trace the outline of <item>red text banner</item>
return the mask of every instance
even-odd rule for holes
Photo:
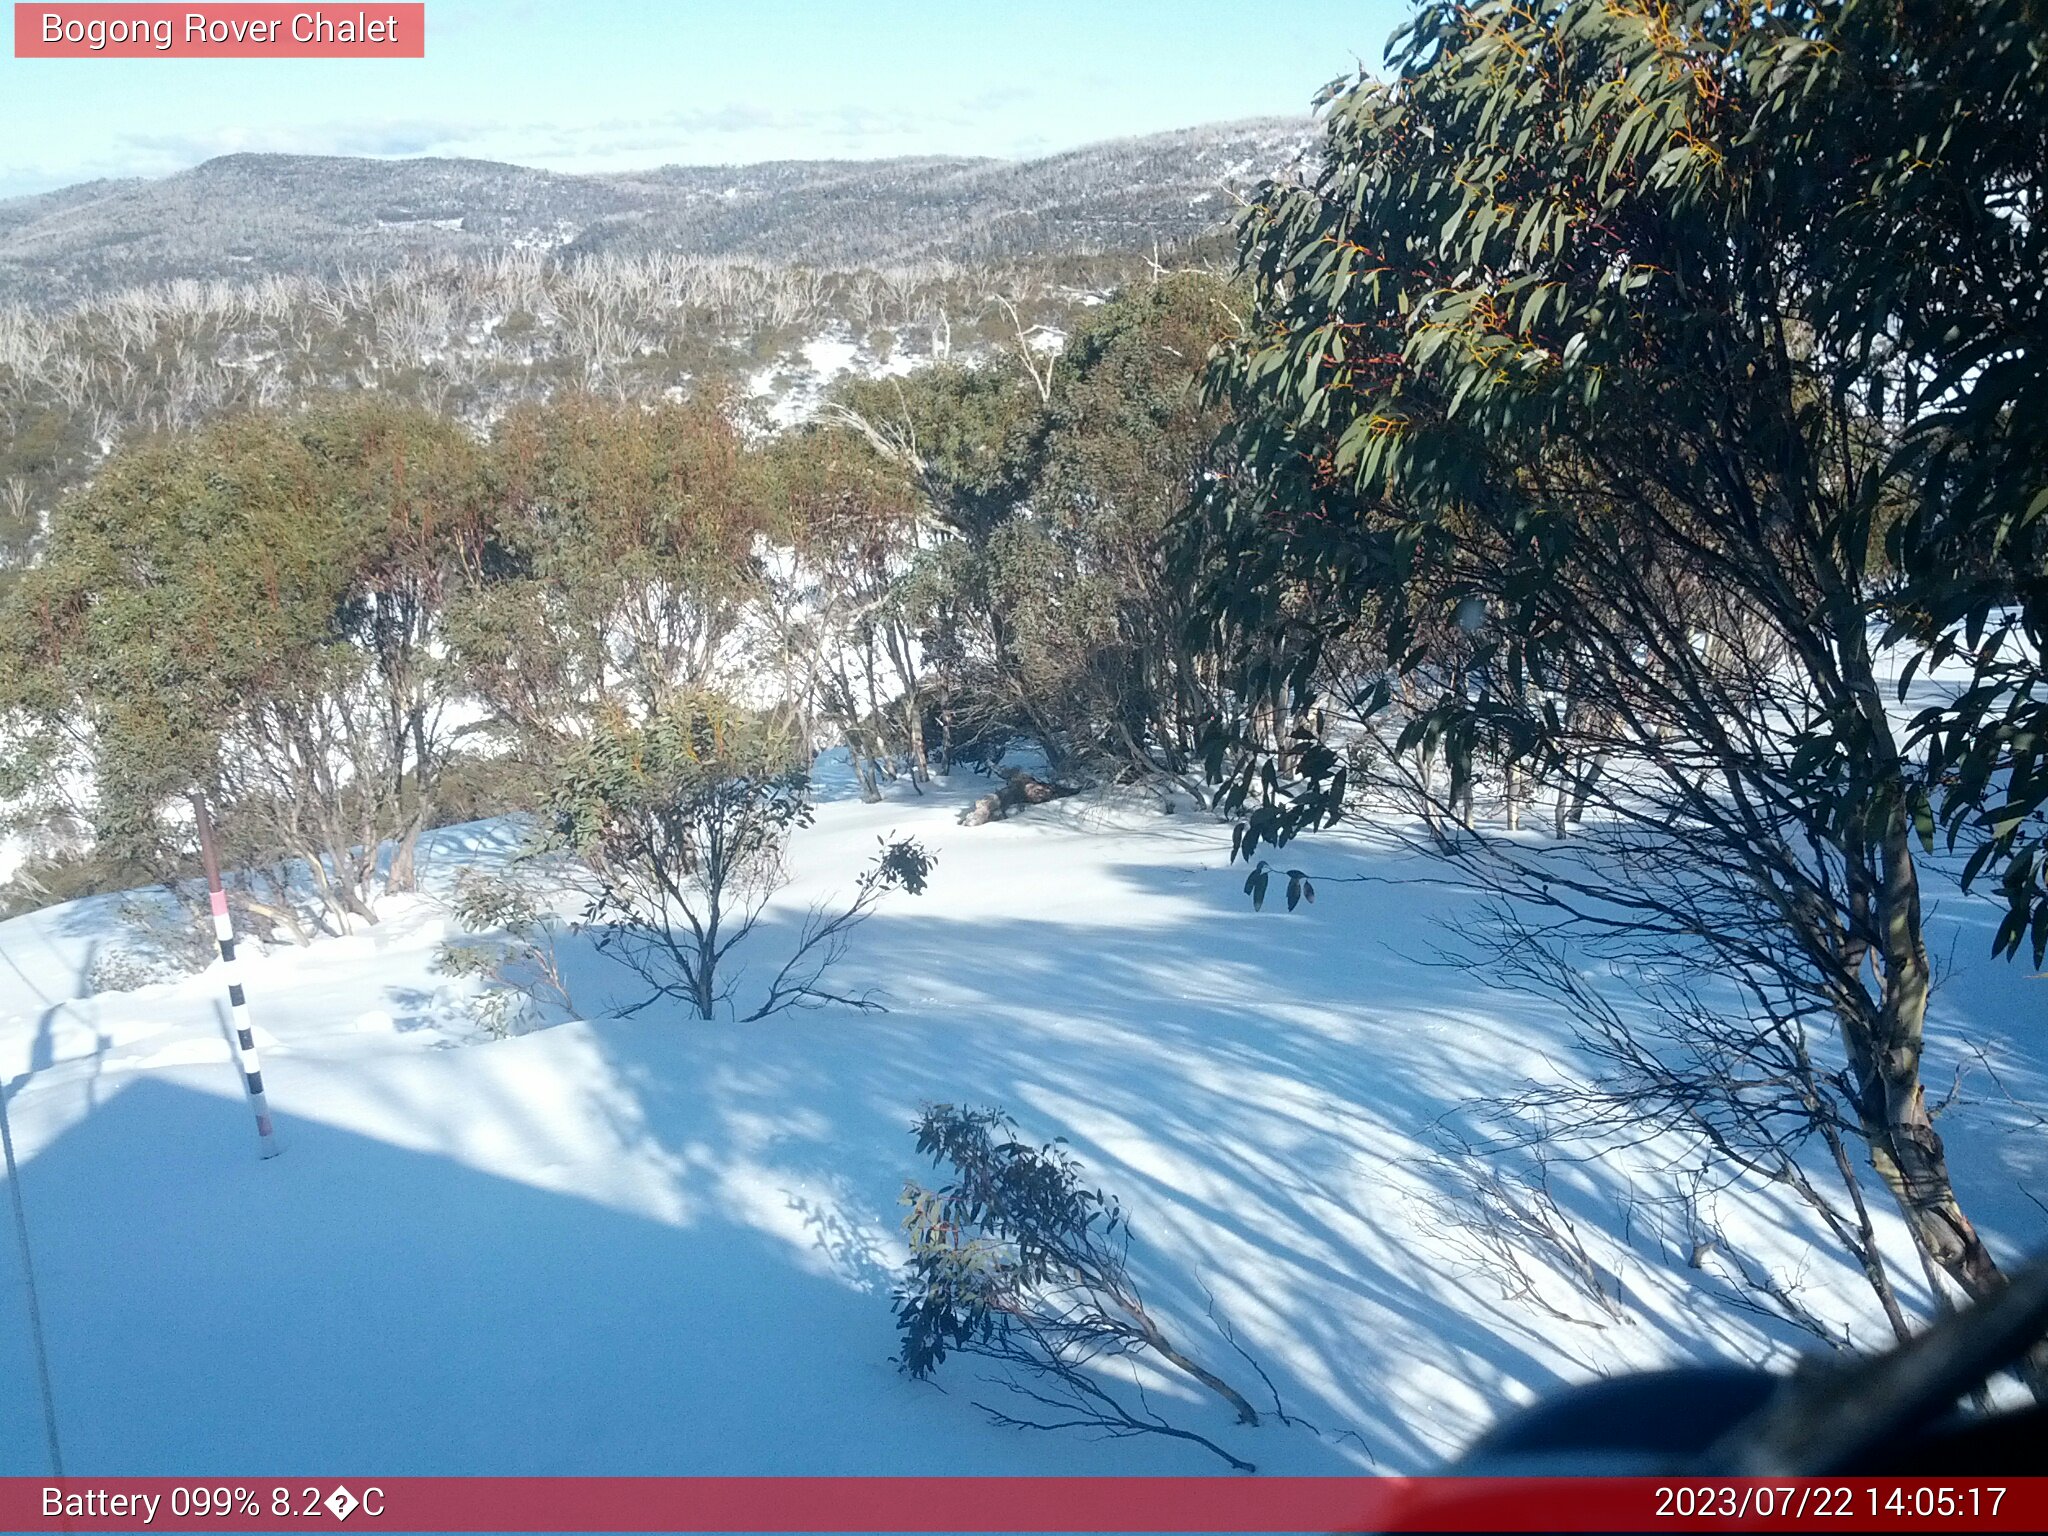
[[[263,3],[193,4],[127,3],[14,4],[14,53],[21,58],[424,58],[426,8],[423,2],[322,5]]]
[[[940,1532],[1637,1531],[2037,1531],[2048,1529],[2048,1478],[1871,1479],[1489,1478],[394,1478],[322,1477],[0,1479],[0,1528],[9,1531],[539,1531]]]

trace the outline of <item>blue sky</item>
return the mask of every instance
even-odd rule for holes
[[[167,174],[218,154],[247,150],[363,155],[468,155],[573,171],[625,170],[662,164],[930,153],[1030,156],[1105,138],[1233,118],[1304,111],[1316,87],[1362,58],[1372,65],[1407,7],[1399,0],[807,0],[428,0],[425,60],[37,60],[0,56],[0,197],[98,177]]]

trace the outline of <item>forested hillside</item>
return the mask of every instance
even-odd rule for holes
[[[0,300],[54,305],[166,281],[278,275],[323,276],[440,256],[486,258],[521,250],[565,255],[727,257],[838,268],[1143,251],[1193,238],[1227,218],[1240,194],[1295,160],[1313,137],[1308,121],[1279,119],[1215,125],[1085,147],[1030,161],[946,158],[663,167],[632,175],[570,175],[490,162],[446,159],[382,160],[251,154],[225,156],[161,180],[103,182],[0,203]]]
[[[20,565],[62,493],[85,483],[116,444],[131,435],[186,430],[235,411],[291,408],[323,395],[369,391],[430,408],[483,432],[513,403],[578,390],[649,401],[718,390],[768,423],[806,416],[839,374],[881,375],[950,359],[988,359],[1002,349],[1052,350],[1077,317],[1147,268],[1137,255],[1045,257],[996,263],[827,268],[672,255],[573,258],[527,251],[474,260],[411,261],[328,279],[308,276],[178,283],[128,290],[62,309],[0,305],[0,567]]]
[[[1030,162],[948,159],[662,168],[637,177],[572,176],[481,162],[233,155],[156,182],[103,182],[0,203],[0,567],[20,563],[59,494],[83,482],[124,433],[185,428],[226,412],[298,403],[322,393],[375,389],[486,427],[512,402],[576,388],[653,399],[709,387],[758,402],[765,418],[786,423],[808,413],[839,373],[877,374],[1019,344],[1053,349],[1075,315],[1159,260],[1225,262],[1224,221],[1245,189],[1299,157],[1310,137],[1305,122],[1231,124],[1097,145]]]

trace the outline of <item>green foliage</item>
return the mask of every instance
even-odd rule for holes
[[[473,685],[526,746],[539,747],[584,733],[598,713],[615,709],[643,719],[713,684],[744,604],[759,590],[753,543],[768,529],[769,502],[764,469],[714,399],[650,408],[584,395],[517,410],[501,423],[490,448],[487,493],[496,511],[480,574],[451,617],[450,640]]]
[[[63,504],[53,522],[46,559],[17,582],[0,620],[12,674],[7,703],[47,719],[76,708],[83,716],[94,751],[103,840],[128,851],[149,835],[156,805],[217,777],[222,739],[243,701],[329,687],[352,663],[337,631],[350,562],[348,531],[336,509],[318,497],[303,453],[277,423],[251,420],[223,427],[207,437],[151,443],[111,462],[90,490]]]
[[[734,953],[756,929],[766,902],[785,881],[781,856],[790,833],[812,821],[808,768],[788,722],[704,694],[637,726],[612,719],[564,754],[546,811],[545,847],[576,856],[590,872],[584,920],[596,930],[598,950],[613,955],[640,977],[648,990],[626,1012],[671,1000],[705,1021],[733,1002],[743,973]],[[863,1010],[877,1006],[869,997],[833,994],[821,985],[823,974],[844,955],[849,934],[886,893],[922,893],[933,859],[914,839],[884,840],[843,907],[813,906],[748,1021],[792,1008],[839,1003]]]
[[[450,755],[434,785],[427,818],[429,826],[446,826],[536,810],[545,791],[544,775],[530,759],[508,755],[457,752]]]
[[[1180,512],[1198,486],[1207,447],[1222,424],[1220,411],[1200,399],[1199,384],[1212,351],[1238,334],[1238,313],[1248,296],[1204,272],[1170,273],[1154,282],[1134,285],[1089,313],[1068,338],[1053,372],[1045,461],[1033,497],[1057,523],[1076,525],[1096,515],[1113,521],[1097,537],[1106,549],[1115,534],[1138,548],[1153,548],[1167,523]]]
[[[1313,706],[1332,647],[1366,632],[1392,677],[1424,678],[1437,695],[1404,744],[1448,751],[1457,781],[1482,743],[1508,761],[1554,759],[1557,733],[1538,696],[1568,693],[1589,652],[1647,678],[1622,637],[1594,636],[1582,616],[1614,602],[1613,575],[1636,573],[1646,604],[1773,633],[1817,692],[1791,776],[1829,824],[1896,816],[1908,792],[1886,731],[1838,675],[1868,670],[1865,633],[1884,605],[1869,576],[1873,532],[1900,502],[1890,423],[1867,407],[1889,364],[1837,344],[1833,291],[1799,268],[1840,203],[1818,198],[1803,93],[1784,88],[1817,57],[1861,44],[1857,6],[1805,5],[1757,19],[1706,3],[1652,9],[1558,0],[1532,7],[1424,5],[1393,48],[1394,84],[1359,81],[1330,106],[1323,169],[1312,186],[1269,186],[1241,226],[1256,302],[1250,338],[1226,358],[1216,381],[1240,412],[1202,506],[1191,576],[1203,582],[1204,631],[1241,647],[1243,696]],[[1232,799],[1262,806],[1266,840],[1327,819],[1338,759],[1312,741],[1277,753],[1307,792],[1289,801],[1240,773]],[[1475,640],[1446,619],[1476,597],[1493,617]]]
[[[1112,1392],[1088,1368],[1096,1361],[1142,1352],[1199,1383],[1231,1406],[1240,1423],[1257,1425],[1260,1416],[1236,1390],[1175,1347],[1152,1317],[1128,1274],[1129,1222],[1117,1200],[1081,1183],[1082,1167],[1059,1140],[1035,1147],[1019,1139],[1015,1123],[1000,1109],[926,1104],[914,1129],[918,1150],[954,1176],[936,1191],[911,1180],[902,1193],[911,1258],[894,1296],[902,1366],[912,1377],[927,1378],[954,1352],[981,1356],[1033,1380],[1028,1385],[1013,1375],[1008,1385],[1035,1405],[1060,1410],[1057,1424],[988,1410],[995,1423],[1037,1428],[1089,1428],[1114,1436],[1154,1432],[1201,1444],[1243,1472],[1256,1469],[1199,1434],[1171,1426],[1140,1398],[1135,1409]]]
[[[628,1012],[671,999],[706,1021],[731,997],[738,971],[725,963],[782,879],[781,854],[790,831],[812,820],[807,771],[785,723],[735,708],[712,696],[699,696],[634,726],[616,718],[601,721],[589,738],[565,750],[545,812],[547,846],[580,858],[594,874],[584,920],[598,931],[597,946],[630,967],[650,989]]]
[[[154,869],[121,860],[89,847],[48,849],[31,852],[0,888],[0,920],[86,896],[129,890],[150,883]]]
[[[864,872],[859,883],[863,889],[900,890],[914,896],[924,892],[935,858],[924,846],[913,839],[891,839],[886,836],[878,839],[878,852],[869,870]]]
[[[1014,518],[990,544],[988,583],[1021,704],[1052,735],[1051,750],[1133,771],[1183,773],[1209,706],[1199,655],[1186,644],[1188,589],[1169,574],[1166,551],[1175,520],[1204,483],[1206,448],[1224,423],[1224,412],[1202,398],[1198,384],[1213,348],[1235,336],[1241,295],[1207,274],[1187,272],[1132,287],[1092,313],[1069,339],[1050,378],[1044,451],[1027,515]]]
[[[1285,906],[1291,912],[1304,902],[1313,906],[1315,899],[1315,889],[1312,879],[1301,869],[1281,870],[1287,879]],[[1243,881],[1243,893],[1249,897],[1255,912],[1262,909],[1274,872],[1265,860],[1260,860]],[[1240,848],[1255,835],[1253,824],[1246,823],[1234,829],[1233,845]]]
[[[93,958],[89,979],[92,994],[126,991],[200,972],[217,959],[217,946],[209,924],[195,920],[198,915],[180,888],[136,894],[121,902],[116,912],[128,942],[99,950]]]
[[[602,867],[654,860],[682,874],[719,880],[742,879],[777,858],[790,829],[811,822],[808,773],[785,723],[741,710],[715,698],[702,695],[636,726],[613,720],[602,722],[590,739],[565,752],[547,809],[554,844]]]
[[[1836,218],[1818,228],[1809,267],[1825,275],[1829,323],[1853,355],[1872,360],[1873,408],[1901,422],[1898,464],[1912,487],[1908,513],[1887,525],[1890,557],[1904,577],[1894,613],[1899,633],[1928,645],[1932,657],[1967,669],[1971,685],[1923,713],[1915,726],[1929,747],[1930,812],[1946,823],[1950,842],[1974,842],[1968,874],[1996,873],[2009,910],[1995,938],[2000,953],[2030,950],[2038,966],[2048,950],[2048,692],[2041,661],[2048,638],[2048,288],[2048,18],[2029,0],[1947,1],[1915,6],[1856,6],[1844,16],[1841,51],[1808,59],[1780,86],[1812,97],[1799,149],[1811,156],[1817,196],[1836,206]]]
[[[2039,664],[2048,627],[2048,319],[2048,30],[2031,0],[1803,4],[1755,15],[1702,3],[1660,8],[1558,0],[1533,7],[1424,5],[1395,49],[1395,85],[1344,89],[1330,111],[1326,170],[1314,188],[1270,188],[1243,228],[1261,300],[1257,337],[1227,374],[1251,424],[1235,441],[1260,489],[1233,480],[1210,497],[1209,529],[1229,555],[1206,607],[1238,634],[1286,630],[1301,594],[1369,593],[1386,657],[1408,672],[1443,653],[1436,617],[1476,583],[1495,599],[1494,673],[1509,682],[1560,678],[1582,636],[1554,601],[1591,543],[1625,548],[1641,524],[1592,513],[1587,490],[1653,502],[1702,582],[1726,581],[1717,562],[1784,565],[1784,591],[1757,595],[1797,655],[1807,633],[1847,651],[1874,620],[1906,654],[1902,693],[1927,660],[1962,662],[1974,684],[1915,723],[1928,755],[1918,783],[1900,775],[1864,702],[1823,702],[1789,764],[1802,794],[1840,828],[1902,816],[1975,843],[1968,873],[1999,871],[2010,909],[1997,946],[2048,955],[2048,695]],[[1327,638],[1314,617],[1254,664],[1248,685],[1306,692]],[[1416,731],[1540,757],[1545,743],[1455,704]]]
[[[1211,347],[1235,331],[1234,298],[1225,284],[1200,273],[1176,273],[1131,289],[1083,317],[1056,363],[1023,352],[998,365],[932,367],[898,379],[851,383],[838,392],[820,425],[783,448],[802,469],[788,483],[804,503],[793,519],[821,568],[857,572],[859,620],[849,626],[855,646],[878,645],[893,668],[902,719],[861,718],[848,734],[858,762],[866,741],[881,741],[920,761],[925,754],[916,702],[931,699],[952,750],[1024,736],[1037,741],[1055,762],[1093,762],[1140,773],[1181,771],[1204,707],[1196,662],[1183,643],[1185,589],[1169,581],[1162,549],[1173,518],[1201,482],[1203,453],[1222,416],[1202,401],[1196,384]],[[835,677],[839,713],[860,716],[858,678]]]
[[[109,855],[153,864],[171,852],[164,807],[198,789],[272,828],[261,857],[295,855],[333,877],[338,909],[367,912],[359,889],[382,838],[417,836],[444,748],[436,727],[451,685],[435,653],[438,607],[476,540],[473,459],[462,433],[437,418],[373,400],[337,403],[294,417],[241,417],[189,436],[148,440],[120,453],[53,517],[43,560],[21,576],[0,607],[0,652],[9,662],[0,695],[22,748],[48,761],[60,742],[91,761],[96,834]]]
[[[2041,34],[2038,5],[1819,0],[1768,9],[1567,0],[1470,5],[1423,3],[1391,49],[1389,80],[1338,87],[1314,179],[1265,187],[1240,224],[1252,316],[1215,378],[1237,414],[1193,518],[1182,571],[1197,591],[1198,639],[1230,651],[1235,697],[1219,714],[1209,753],[1245,857],[1343,813],[1346,755],[1333,746],[1325,712],[1399,720],[1398,752],[1449,758],[1455,802],[1483,762],[1584,787],[1615,756],[1602,806],[1624,851],[1562,899],[1547,882],[1524,893],[1588,932],[1610,922],[1659,959],[1714,960],[1771,1020],[1825,1018],[1839,1034],[1860,1131],[1925,1253],[1975,1296],[2002,1278],[1956,1198],[1918,1076],[1930,993],[1916,853],[1933,840],[1936,794],[1967,819],[2015,755],[1955,717],[1980,769],[1949,774],[1937,725],[1932,784],[1885,708],[1875,635],[1889,619],[1907,646],[1982,627],[1994,525],[2038,482],[2040,455],[2008,451],[2040,306]],[[1943,299],[1902,268],[1984,262]],[[1973,506],[1949,498],[1995,464],[2004,489]]]
[[[908,469],[853,431],[814,427],[778,439],[768,452],[793,560],[774,579],[766,609],[778,652],[796,680],[803,708],[839,732],[868,798],[879,798],[878,774],[907,759],[914,773],[929,768],[918,752],[927,700],[922,661],[935,659],[933,641],[948,631],[956,588],[947,565],[952,546],[928,539],[926,506]]]
[[[1115,1200],[1079,1184],[1079,1163],[1057,1142],[1036,1148],[1017,1139],[1015,1122],[1001,1110],[927,1104],[915,1129],[917,1151],[954,1172],[954,1182],[935,1192],[912,1182],[904,1189],[905,1225],[911,1252],[909,1271],[895,1303],[905,1368],[915,1377],[929,1376],[951,1351],[991,1341],[1031,1304],[1034,1290],[1066,1284],[1085,1269],[1121,1272],[1122,1258],[1113,1243],[1128,1223]]]
[[[563,979],[556,944],[563,925],[535,888],[533,879],[467,868],[458,874],[451,906],[454,917],[469,937],[446,939],[436,948],[435,969],[445,976],[480,981],[482,988],[471,997],[471,1012],[486,1033],[498,1039],[518,1032],[523,1024],[543,1018],[550,1009],[573,1015],[575,1007]]]
[[[0,590],[29,559],[39,534],[37,512],[54,504],[61,492],[81,478],[94,450],[83,419],[48,401],[21,401],[13,410],[0,413]]]
[[[905,457],[934,515],[958,533],[983,533],[1005,518],[1027,491],[1040,452],[1043,423],[1038,395],[1023,371],[1015,367],[943,363],[923,368],[897,379],[850,379],[835,392],[834,402],[895,437],[907,451]]]

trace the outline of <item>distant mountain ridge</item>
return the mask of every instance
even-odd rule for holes
[[[659,250],[836,267],[1133,250],[1196,236],[1229,215],[1233,193],[1288,167],[1314,135],[1311,119],[1279,118],[1225,123],[1096,144],[1028,161],[934,157],[863,161],[788,161],[736,166],[672,166],[631,174],[572,175],[489,161],[437,158],[389,160],[270,154],[231,154],[161,179],[94,182],[0,202],[0,299],[49,304],[176,278],[235,278],[394,264],[409,257],[539,248],[568,255]]]

